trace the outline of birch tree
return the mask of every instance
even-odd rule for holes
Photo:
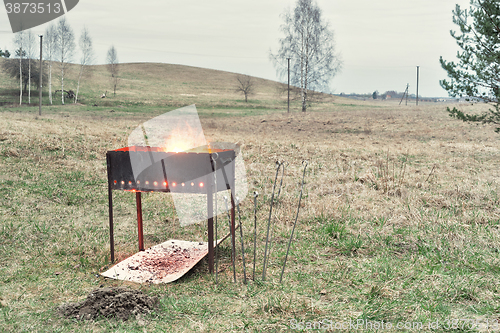
[[[56,45],[56,55],[59,62],[60,69],[61,87],[61,101],[64,106],[64,80],[67,68],[68,68],[68,62],[72,60],[75,48],[75,44],[73,31],[64,16],[58,22],[55,29],[58,37]]]
[[[80,68],[76,93],[75,100],[74,102],[77,103],[78,99],[79,90],[81,79],[84,74],[88,73],[88,66],[92,64],[94,60],[94,53],[93,49],[92,40],[87,28],[84,27],[79,40],[79,46],[82,53],[80,60]]]
[[[23,55],[25,52],[23,49],[25,42],[25,33],[23,30],[17,33],[16,32],[14,39],[14,43],[16,47],[18,50],[15,54],[19,56],[19,73],[20,87],[19,104],[22,105],[23,84],[22,65],[22,61]]]
[[[119,67],[117,52],[114,46],[111,46],[107,54],[107,68],[111,75],[111,80],[113,85],[114,95],[115,97],[116,93],[116,88],[118,80]]]
[[[31,71],[31,60],[34,58],[35,54],[36,45],[35,44],[35,36],[31,30],[27,30],[29,31],[26,34],[26,48],[25,46],[28,63],[28,103],[31,103],[31,76],[32,78]]]
[[[336,51],[333,32],[328,23],[323,20],[321,9],[311,0],[297,0],[295,8],[290,12],[286,12],[282,15],[284,22],[280,28],[284,35],[279,41],[279,49],[275,54],[271,52],[270,57],[280,78],[286,77],[288,72],[287,58],[291,58],[290,72],[291,84],[300,87],[302,107],[302,111],[306,112],[309,100],[308,92],[312,90],[328,90],[329,82],[341,69],[342,61]]]
[[[53,104],[52,95],[52,66],[55,59],[56,48],[58,43],[58,38],[54,24],[50,24],[45,31],[45,36],[43,45],[44,47],[44,52],[45,60],[48,61],[48,83],[49,97],[49,101],[51,105]]]

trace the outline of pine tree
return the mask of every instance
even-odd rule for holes
[[[449,116],[468,122],[479,122],[500,125],[500,2],[493,0],[471,0],[470,8],[462,10],[458,4],[453,12],[453,21],[459,28],[460,32],[452,31],[451,35],[462,50],[457,53],[458,62],[447,61],[440,57],[441,66],[445,69],[450,80],[441,80],[440,84],[452,97],[463,97],[469,101],[480,101],[489,103],[494,107],[484,114],[466,114],[454,107],[451,111],[448,107]],[[500,126],[494,130],[500,134]]]

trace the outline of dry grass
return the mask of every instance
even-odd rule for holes
[[[201,108],[234,107],[271,108],[278,106],[282,107],[285,96],[284,92],[278,93],[279,84],[273,81],[259,78],[252,78],[255,82],[255,94],[250,96],[248,103],[245,103],[243,94],[237,92],[237,86],[236,73],[227,72],[181,65],[150,63],[130,63],[119,65],[119,78],[117,88],[117,95],[113,97],[113,91],[109,73],[105,65],[90,66],[90,76],[82,80],[79,99],[82,103],[89,105],[96,104],[100,106],[128,105],[161,106],[183,106],[196,103]],[[0,58],[0,89],[5,89],[11,92],[10,96],[0,93],[0,101],[19,102],[18,82],[8,77],[1,69],[1,64],[6,59]],[[70,64],[65,79],[65,89],[76,91],[79,66]],[[61,88],[57,62],[53,66],[52,92]],[[54,104],[60,104],[61,97],[59,93],[54,99]],[[32,101],[38,102],[38,92],[33,92]],[[44,103],[49,103],[44,91]],[[107,91],[107,99],[100,98]],[[278,95],[281,95],[282,102],[277,102]]]
[[[163,112],[161,107],[141,108],[141,114],[128,107],[109,113],[109,109],[97,108],[86,113],[83,106],[55,107],[40,118],[25,109],[1,109],[0,152],[0,185],[3,195],[0,199],[0,299],[0,327],[5,331],[134,331],[203,332],[288,330],[291,318],[301,321],[365,319],[382,321],[430,321],[460,318],[487,320],[498,319],[499,299],[499,154],[498,137],[491,128],[466,124],[450,119],[440,104],[405,107],[393,102],[360,102],[337,98],[335,102],[317,104],[308,114],[265,111],[256,116],[240,116],[248,111],[228,108],[202,108],[201,113],[205,134],[211,141],[237,142],[242,144],[250,191],[259,190],[259,245],[258,280],[245,287],[242,283],[242,261],[238,258],[238,283],[233,285],[228,242],[223,246],[222,269],[219,286],[206,272],[205,262],[179,282],[162,286],[131,285],[161,297],[162,310],[144,320],[75,322],[57,317],[53,309],[63,302],[76,301],[98,285],[121,285],[126,283],[105,280],[95,275],[107,263],[107,204],[105,151],[127,146],[127,136],[137,124]],[[143,198],[146,246],[150,246],[170,238],[205,240],[205,226],[178,227],[168,195],[148,194]],[[117,257],[123,258],[136,251],[134,203],[130,193],[115,193]],[[267,282],[260,281],[265,230],[276,160],[287,161],[283,193],[275,208],[276,216]],[[309,161],[299,221],[283,284],[278,283],[281,266],[295,214],[304,158]],[[251,257],[253,200],[248,196],[242,205],[247,259]],[[189,89],[198,97],[206,90]],[[482,106],[465,106],[461,108],[479,110]],[[197,81],[193,72],[190,82]]]

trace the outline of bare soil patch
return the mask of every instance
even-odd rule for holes
[[[58,312],[64,317],[85,320],[95,319],[100,316],[109,318],[113,317],[123,320],[127,320],[131,315],[146,314],[158,306],[158,298],[148,296],[140,291],[121,287],[111,287],[109,288],[102,288],[94,290],[89,294],[85,300],[77,303],[67,303],[62,305],[58,308]]]

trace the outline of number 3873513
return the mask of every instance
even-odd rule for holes
[[[34,14],[39,13],[37,14],[48,13],[53,13],[57,14],[61,12],[61,3],[52,3],[54,4],[48,3],[6,3],[5,6],[8,14],[13,13],[17,14],[22,13],[24,14],[29,13]]]

